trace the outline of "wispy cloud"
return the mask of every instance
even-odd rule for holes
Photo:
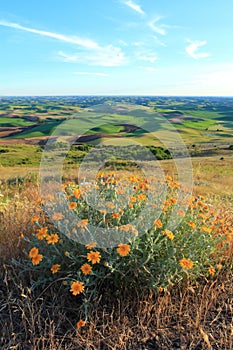
[[[79,71],[81,72],[74,72],[75,75],[88,76],[95,76],[104,77],[108,77],[109,75],[105,73],[97,72],[85,72]]]
[[[153,64],[158,59],[156,54],[152,53],[154,54],[139,54],[137,57],[138,60],[148,62]]]
[[[195,41],[193,42],[189,40],[187,41],[190,43],[185,49],[187,54],[194,59],[198,59],[207,58],[211,55],[210,54],[205,52],[198,52],[199,48],[207,44],[207,42],[205,41]]]
[[[137,4],[131,0],[124,0],[123,3],[130,8],[138,13],[142,15],[145,15],[146,14],[143,10],[140,5]]]
[[[57,33],[46,31],[31,28],[23,26],[19,24],[6,21],[2,20],[0,20],[0,25],[3,26],[12,28],[32,33],[37,34],[43,36],[49,37],[62,41],[84,47],[84,48],[89,49],[98,49],[99,45],[95,42],[91,40],[87,39],[85,39],[75,36],[69,36]]]
[[[162,17],[157,16],[157,17],[153,19],[153,20],[148,23],[149,27],[155,32],[158,34],[162,35],[166,35],[166,30],[164,29],[165,25],[161,24],[162,25],[157,25],[157,22],[159,22],[161,18]]]
[[[92,65],[109,66],[118,66],[124,63],[125,61],[124,53],[122,51],[119,47],[115,47],[111,45],[103,46],[92,40],[83,38],[76,36],[71,36],[53,32],[41,30],[36,29],[20,25],[20,24],[7,21],[3,20],[0,20],[0,26],[3,26],[36,34],[41,36],[53,38],[60,41],[68,43],[73,44],[83,49],[83,52],[77,54],[69,55],[60,50],[59,55],[67,62],[86,62]]]
[[[159,40],[157,36],[153,35],[152,38],[153,38],[155,43],[161,46],[166,47],[166,44],[160,40]]]
[[[63,51],[59,51],[58,54],[61,59],[65,62],[82,63],[86,64],[99,66],[112,67],[119,66],[125,63],[126,61],[124,54],[121,50],[120,48],[114,47],[111,45],[106,46],[108,47],[101,48],[92,53],[91,55],[86,52],[80,52],[73,54],[69,54]]]

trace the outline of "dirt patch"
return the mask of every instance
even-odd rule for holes
[[[175,115],[171,118],[168,119],[169,122],[179,124],[183,124],[184,119],[185,120],[192,121],[204,121],[205,119],[197,117],[182,115],[176,115],[178,114]]]

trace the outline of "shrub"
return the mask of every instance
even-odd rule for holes
[[[215,215],[203,199],[189,196],[182,201],[179,196],[181,189],[179,185],[169,177],[165,183],[159,182],[153,185],[146,180],[133,175],[124,179],[123,185],[114,174],[104,175],[99,173],[96,183],[85,183],[79,186],[71,183],[63,185],[69,205],[69,210],[79,216],[78,224],[72,230],[70,225],[68,235],[58,231],[49,223],[45,226],[41,226],[39,217],[31,218],[38,227],[37,233],[24,238],[28,243],[28,249],[25,253],[25,259],[19,263],[24,269],[33,271],[34,282],[31,288],[35,288],[39,284],[46,285],[53,282],[62,283],[67,290],[75,297],[79,296],[81,301],[82,318],[87,319],[88,315],[88,307],[102,286],[107,283],[115,291],[120,291],[123,287],[134,288],[138,291],[153,289],[160,291],[165,290],[188,279],[196,279],[201,277],[214,276],[222,267],[223,260],[222,253],[232,238],[232,232],[223,235],[219,230],[221,223],[215,219]],[[106,246],[101,248],[96,242],[94,234],[90,230],[90,225],[103,229],[109,232],[114,228],[117,236],[113,238],[118,242],[113,248]],[[105,200],[105,209],[98,210],[87,203],[84,197],[94,187]],[[152,219],[152,225],[148,228],[148,221],[152,212],[147,210],[142,214],[148,203],[157,215],[161,211],[160,216]],[[63,220],[63,214],[58,207],[53,208],[53,220],[59,222]],[[182,221],[173,231],[169,225],[171,217]],[[118,200],[121,194],[128,202],[121,210]],[[74,240],[76,232],[87,241],[85,245]],[[135,218],[139,218],[138,225],[131,224]],[[185,213],[185,204],[188,204],[188,209]],[[164,198],[163,193],[167,193]]]

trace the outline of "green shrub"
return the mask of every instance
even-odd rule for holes
[[[38,217],[32,219],[38,227],[37,234],[24,238],[28,243],[28,249],[25,253],[25,259],[18,263],[25,269],[33,272],[34,280],[33,288],[40,284],[46,285],[55,281],[63,284],[65,289],[73,294],[81,296],[82,317],[86,320],[88,316],[88,308],[92,299],[104,284],[109,284],[114,291],[119,291],[123,288],[134,288],[138,291],[153,289],[158,291],[165,290],[187,279],[196,279],[201,277],[214,276],[221,268],[221,251],[227,243],[226,237],[216,231],[219,225],[209,207],[202,199],[188,196],[182,201],[177,197],[181,190],[178,184],[169,177],[165,183],[153,184],[144,179],[133,175],[121,181],[113,174],[106,175],[99,174],[96,183],[84,184],[79,187],[74,184],[64,186],[70,211],[79,217],[78,224],[73,227],[68,225],[66,234],[57,232],[50,224],[42,227]],[[106,236],[101,237],[104,243],[110,237],[108,232],[113,228],[116,235],[114,239],[118,242],[112,249],[105,244],[105,249],[97,245],[90,225],[107,232]],[[105,209],[97,210],[95,206],[99,199],[91,206],[85,200],[84,196],[94,189],[106,200]],[[63,220],[64,214],[58,204],[57,208],[51,201],[51,212],[54,220],[59,223]],[[168,227],[172,216],[182,222],[173,230]],[[148,203],[155,213],[160,213],[159,218],[150,218],[151,211],[147,210],[142,214]],[[118,201],[120,195],[127,199],[125,207],[121,209]],[[77,233],[86,243],[82,244],[72,239]],[[138,225],[132,223],[135,218],[139,218]],[[147,223],[152,219],[152,223],[148,229]],[[166,190],[168,195],[162,197]],[[188,203],[188,211],[184,210]]]

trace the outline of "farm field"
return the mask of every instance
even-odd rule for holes
[[[217,349],[230,350],[233,343],[233,296],[232,292],[233,262],[233,99],[212,97],[108,97],[69,96],[65,97],[0,97],[0,349],[35,350],[120,349],[147,350],[187,349],[194,350]],[[66,231],[59,230],[57,226],[64,214],[48,192],[44,198],[39,177],[41,158],[46,163],[51,176],[56,157],[64,157],[62,172],[62,192],[66,197],[68,212],[65,223]],[[100,155],[109,157],[98,171],[94,182],[77,183],[78,172],[84,162],[89,162],[89,169],[94,169],[96,163],[102,159]],[[188,196],[178,181],[181,169],[177,164],[190,160],[193,190]],[[104,236],[104,230],[115,230],[114,247],[96,245],[101,236],[95,234],[103,229],[104,242],[108,242],[108,235]],[[173,212],[182,221],[173,230],[168,224]],[[130,153],[140,158],[140,163],[146,170],[146,176],[136,162],[129,161]],[[154,156],[146,158],[140,148],[134,146],[139,143]],[[154,176],[154,165],[160,169],[156,181],[150,183],[149,178]],[[89,191],[99,190],[101,194],[88,200]],[[159,217],[153,218],[151,209],[162,210]],[[51,163],[42,157],[51,149]],[[82,239],[82,244],[74,239],[76,232]],[[72,142],[72,146],[67,153],[66,142]],[[177,144],[177,132],[183,144]],[[52,200],[49,209],[43,203]],[[114,147],[118,147],[118,153],[114,157]],[[92,232],[89,224],[93,225],[97,231]],[[90,156],[96,146],[99,151]],[[104,199],[104,207],[97,207]],[[50,176],[45,180],[50,185]],[[146,226],[151,219],[151,227]]]

